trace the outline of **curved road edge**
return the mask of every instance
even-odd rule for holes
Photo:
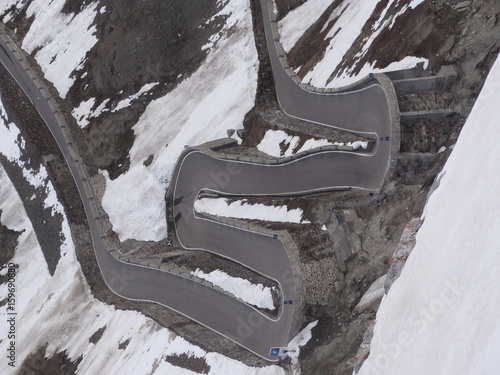
[[[268,361],[277,362],[278,358],[269,357],[269,347],[260,350],[253,345],[245,345],[245,337],[241,338],[237,330],[242,325],[236,325],[235,319],[227,324],[228,318],[221,309],[225,306],[236,306],[237,316],[251,318],[254,313],[262,314],[259,310],[245,303],[219,288],[215,287],[210,283],[187,274],[180,273],[141,261],[130,259],[122,254],[116,245],[109,244],[101,230],[103,228],[101,215],[104,213],[97,203],[91,179],[82,163],[67,124],[44,81],[38,78],[35,71],[29,65],[26,53],[20,48],[15,35],[10,35],[2,23],[0,25],[0,41],[2,63],[26,95],[44,121],[59,147],[74,179],[79,194],[82,201],[90,231],[93,249],[104,281],[108,288],[119,297],[138,302],[153,302],[170,309],[196,322],[243,347],[258,356]],[[156,299],[133,296],[129,289],[133,284],[134,279],[145,270],[161,281],[167,276],[176,280],[185,287],[171,289],[180,289],[179,294],[194,301],[188,306],[193,311],[192,304],[209,306],[210,296],[215,300],[224,301],[216,306],[213,314],[217,319],[210,319],[210,315],[196,307],[196,314],[192,314]],[[222,318],[229,328],[219,330],[215,328]],[[194,288],[198,294],[193,298],[191,293]],[[159,285],[170,285],[165,282],[160,282]],[[202,301],[203,295],[207,301]]]
[[[45,94],[36,93],[25,89],[21,83],[20,85],[34,105],[37,110],[45,121],[44,113],[39,108],[39,102],[45,101],[50,108],[55,117],[60,128],[60,134],[54,131],[46,121],[49,128],[57,142],[67,162],[76,184],[82,199],[91,231],[93,244],[98,262],[100,257],[98,250],[99,246],[104,248],[105,239],[101,231],[101,225],[98,225],[99,219],[102,213],[101,209],[93,198],[95,197],[94,191],[89,177],[76,150],[73,146],[72,138],[67,125],[56,104],[49,92],[41,81],[33,75],[34,73],[28,65],[23,57],[23,52],[16,51],[14,47],[14,53],[20,56],[17,60],[36,85],[38,89],[44,89]],[[387,181],[388,177],[396,162],[393,156],[396,151],[396,142],[397,144],[397,152],[399,152],[399,112],[397,108],[392,105],[397,102],[395,98],[395,92],[391,82],[385,75],[375,75],[375,79],[386,93],[390,109],[391,123],[391,137],[390,148],[391,150],[384,176],[384,180]],[[192,319],[226,337],[265,359],[270,360],[276,360],[268,357],[262,350],[260,353],[236,339],[232,338],[189,315],[181,312],[169,306],[157,301],[127,297],[120,293],[108,283],[109,277],[99,263],[104,280],[110,289],[116,294],[122,297],[138,301],[149,301],[158,303],[182,314]],[[300,327],[300,313],[301,303],[297,303],[296,308],[294,305],[294,322],[289,333],[297,332]],[[289,239],[289,244],[283,244],[289,252],[292,261],[293,254],[297,252],[296,245],[287,232],[282,237],[286,243]],[[124,262],[124,258],[117,255],[117,251],[108,251],[118,262]],[[179,158],[179,161],[186,157],[194,149],[189,149],[184,151]],[[132,263],[129,259],[127,264],[142,268],[146,265]],[[290,160],[282,160],[280,161],[264,163],[265,164],[276,164],[285,163]],[[208,154],[221,158],[221,154],[204,150]],[[373,80],[370,78],[366,78],[361,85],[367,85]],[[173,172],[178,174],[180,162],[178,162]],[[299,288],[301,292],[296,294],[303,296],[303,286],[301,282]],[[300,275],[300,270],[294,269],[294,275]],[[184,276],[169,272],[177,277],[186,278]],[[321,151],[331,151],[324,149],[311,152],[311,154]],[[6,43],[11,43],[15,48],[16,44],[11,41],[6,40]],[[305,155],[295,155],[294,158],[298,159]],[[169,196],[171,189],[167,190],[167,198]],[[222,159],[231,160],[229,157],[225,156]],[[259,232],[263,231],[262,227],[258,227]],[[250,159],[250,163],[258,161]],[[172,193],[170,197],[171,199],[175,198]],[[298,85],[301,89],[305,88]],[[292,265],[296,262],[291,261]],[[330,92],[339,92],[339,90]],[[328,92],[322,91],[323,94]],[[172,177],[171,181],[175,181]]]
[[[301,326],[303,322],[303,316],[305,289],[300,266],[299,252],[296,243],[292,238],[289,232],[285,230],[270,230],[262,226],[233,219],[209,215],[202,219],[236,228],[240,230],[270,236],[279,235],[279,241],[283,244],[292,268],[293,280],[295,292],[293,298],[293,317],[286,344],[293,337],[300,332]],[[214,151],[236,146],[237,140],[230,138],[224,138],[207,142],[193,147],[189,147],[182,151],[176,163],[170,179],[171,183],[168,188],[165,196],[167,216],[167,227],[169,231],[173,231],[179,242],[182,244],[182,240],[178,235],[176,228],[174,217],[175,196],[174,195],[175,186],[174,181],[177,181],[182,166],[182,162],[191,152],[200,152],[214,159],[229,161],[243,161],[251,163],[269,165],[285,164],[293,160],[298,159],[307,154],[312,154],[309,151],[279,160],[280,159],[261,159],[256,157],[234,156]],[[281,280],[277,280],[262,272],[258,269],[250,268],[254,271],[279,283],[282,295]],[[228,259],[248,268],[248,265],[231,258]],[[279,308],[280,310],[280,318],[284,308],[283,297]],[[324,150],[334,149],[338,149],[338,146],[324,146]],[[216,251],[204,249],[202,250],[221,256],[223,256]],[[196,214],[193,206],[193,215],[197,220],[201,219]]]

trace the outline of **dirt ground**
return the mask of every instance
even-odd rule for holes
[[[83,358],[83,355],[72,361],[68,358],[67,352],[60,352],[49,358],[45,358],[46,346],[40,348],[25,359],[25,361],[19,366],[18,375],[35,375],[48,374],[71,375],[75,374],[79,364]]]
[[[455,107],[458,114],[439,121],[419,120],[402,124],[401,157],[391,183],[376,193],[354,191],[327,193],[283,200],[253,199],[268,204],[287,204],[290,208],[301,207],[312,224],[305,226],[284,225],[298,242],[305,272],[326,271],[320,280],[310,277],[306,283],[312,297],[308,301],[304,324],[316,319],[320,322],[313,332],[313,339],[301,352],[302,374],[352,374],[352,362],[366,328],[374,318],[375,312],[356,313],[353,308],[374,280],[388,271],[390,259],[405,225],[411,218],[420,216],[430,184],[444,164],[472,106],[498,53],[500,4],[494,0],[476,1],[464,12],[456,12],[450,7],[458,1],[440,1],[426,2],[411,13],[413,17],[400,17],[393,30],[378,37],[366,58],[377,60],[379,64],[408,55],[427,56],[430,61],[429,74],[434,74],[442,64],[453,64],[458,68],[460,80],[450,92],[433,92],[399,98],[402,111]],[[107,42],[98,44],[84,70],[89,72],[88,78],[77,77],[77,86],[69,93],[67,103],[61,103],[67,114],[70,107],[91,96],[109,97],[117,101],[137,91],[143,84],[154,81],[162,82],[151,98],[162,96],[176,86],[178,74],[190,75],[205,58],[199,47],[221,25],[218,21],[204,29],[190,30],[187,21],[200,22],[215,13],[215,0],[204,2],[194,12],[188,2],[139,2],[114,8],[110,0],[104,0],[112,16],[98,20],[98,30]],[[263,361],[229,341],[181,316],[155,304],[135,303],[118,298],[106,288],[96,263],[78,194],[58,150],[46,128],[36,120],[28,124],[20,119],[28,110],[21,101],[11,103],[9,114],[20,118],[17,122],[38,160],[51,156],[46,164],[70,219],[81,265],[95,297],[118,308],[138,310],[205,349],[218,351],[252,365],[264,365]],[[88,150],[83,159],[92,170],[107,169],[114,178],[127,169],[127,154],[133,142],[132,126],[149,103],[143,102],[131,107],[129,112],[119,111],[120,115],[105,117],[82,132],[73,122],[72,130],[78,139],[80,150]],[[260,63],[255,107],[247,114],[244,125],[247,131],[246,146],[253,148],[266,130],[286,121],[276,113],[278,109],[260,15],[260,0],[251,0],[256,44]],[[322,17],[305,35],[289,55],[291,67],[304,66],[299,74],[304,75],[322,56],[325,43],[319,31],[328,17]],[[44,362],[41,348],[23,367],[26,374],[36,368],[58,368],[64,361],[64,353]],[[207,370],[203,363],[187,358],[168,358],[172,362],[187,367],[194,365],[202,373]],[[305,1],[278,0],[280,17]],[[338,262],[333,248],[344,245],[352,252],[343,265]],[[1,85],[12,98],[20,97],[3,72]],[[0,241],[8,245],[16,242],[16,235],[0,228]],[[51,270],[57,265],[57,247],[44,254]],[[21,14],[9,26],[19,26],[21,34],[30,21]],[[339,237],[321,230],[322,225],[343,228]],[[202,268],[223,267],[212,260],[196,259]],[[67,11],[78,11],[85,1],[68,1]],[[134,51],[135,38],[142,40],[145,47]],[[298,124],[291,131],[306,132],[307,127]],[[355,212],[356,226],[346,218]],[[195,261],[185,258],[185,265],[192,267]],[[89,83],[90,91],[84,93],[82,87]],[[132,51],[124,62],[123,51]],[[35,209],[29,214],[33,221],[37,214]],[[176,43],[178,32],[183,38]],[[438,154],[443,145],[447,150]],[[234,269],[236,275],[244,270]],[[406,36],[401,43],[399,35]],[[174,17],[180,13],[187,17]],[[54,221],[53,230],[58,228]]]

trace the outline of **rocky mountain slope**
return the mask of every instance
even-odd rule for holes
[[[416,244],[399,278],[391,287],[378,312],[369,356],[358,374],[443,374],[493,374],[499,371],[499,361],[496,355],[500,343],[497,294],[489,292],[490,286],[498,283],[497,259],[499,242],[497,229],[499,225],[498,210],[500,203],[497,192],[500,185],[497,172],[500,159],[495,145],[498,133],[498,101],[500,97],[500,60],[497,59],[482,91],[463,129],[458,142],[439,177],[434,191],[429,199],[422,217],[423,223],[416,236]]]
[[[51,87],[66,115],[78,146],[102,196],[102,205],[109,220],[110,241],[151,241],[137,256],[159,259],[168,255],[164,196],[172,168],[184,144],[195,144],[226,136],[226,129],[246,128],[242,147],[230,152],[254,153],[268,130],[284,130],[289,137],[299,136],[301,145],[312,137],[351,141],[351,135],[320,134],[308,124],[291,121],[278,111],[257,0],[215,0],[192,3],[178,0],[122,3],[106,0],[55,0],[48,6],[41,0],[0,1],[1,21],[16,34]],[[300,353],[303,374],[349,374],[366,328],[375,317],[374,307],[360,312],[354,308],[371,283],[387,272],[391,257],[406,223],[421,214],[429,187],[446,161],[498,52],[500,7],[495,1],[390,1],[330,0],[286,1],[277,1],[281,32],[293,29],[296,36],[289,40],[289,63],[305,81],[321,87],[336,85],[377,69],[407,67],[391,63],[424,61],[427,65],[424,75],[434,75],[442,65],[455,64],[460,78],[451,91],[413,94],[398,98],[402,112],[448,108],[456,110],[448,117],[431,120],[417,119],[402,124],[401,156],[393,181],[377,194],[353,191],[283,199],[253,199],[249,202],[301,210],[308,224],[259,223],[270,227],[288,229],[299,244],[308,290],[307,309],[304,324],[320,320],[312,331],[313,341]],[[252,365],[259,362],[251,355],[184,318],[162,308],[120,300],[105,289],[94,260],[82,209],[61,157],[46,131],[38,119],[23,100],[8,101],[4,94],[7,109],[10,105],[12,118],[26,112],[34,122],[15,121],[33,149],[41,154],[67,213],[82,270],[95,297],[118,308],[138,310],[210,350],[219,350]],[[206,272],[221,267],[234,276],[255,277],[246,270],[208,257],[183,254],[176,261],[193,268],[200,264]],[[48,269],[53,275],[63,263],[60,248],[43,244],[43,236],[38,235]],[[354,38],[346,39],[341,30],[357,15],[366,15],[350,31]],[[12,243],[12,233],[5,228],[5,243]],[[12,90],[6,91],[11,98],[23,97]],[[54,219],[53,230],[59,233],[61,224]],[[191,362],[185,358],[172,360],[177,364]]]

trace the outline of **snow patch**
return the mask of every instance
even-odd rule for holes
[[[23,211],[24,210],[19,210],[20,204],[22,207],[22,203],[3,166],[0,163],[0,222],[9,229],[14,231],[21,232],[32,225]]]
[[[397,0],[389,0],[386,6],[372,28],[372,34],[363,41],[361,48],[350,68],[340,73],[329,82],[331,75],[344,61],[345,54],[350,50],[378,4],[379,0],[368,1],[362,0],[346,0],[341,3],[332,13],[325,24],[324,28],[332,22],[336,23],[325,36],[325,40],[330,40],[324,56],[304,78],[302,82],[318,87],[341,87],[354,83],[369,73],[377,73],[410,68],[414,67],[419,62],[423,62],[427,67],[428,59],[409,56],[382,69],[374,69],[375,62],[364,64],[359,73],[353,74],[354,70],[358,68],[359,62],[366,53],[377,36],[386,28],[391,28],[398,17],[409,9],[413,9],[424,0],[404,0],[409,3],[396,15],[386,19],[388,9]],[[310,0],[291,12],[279,22],[280,37],[285,51],[289,52],[307,29],[313,24],[332,2],[321,0]]]
[[[298,208],[289,210],[287,206],[281,206],[277,207],[271,206],[267,206],[263,204],[249,204],[247,200],[238,200],[230,203],[227,199],[221,199],[203,198],[195,201],[194,207],[197,212],[204,213],[216,216],[238,218],[252,220],[262,220],[275,222],[308,224],[311,222],[303,219],[303,211]]]
[[[25,149],[25,141],[16,125],[9,121],[8,117],[0,97],[0,153],[10,161],[18,165],[22,171],[24,179],[34,187],[39,189],[39,194],[45,194],[44,205],[45,208],[50,208],[52,215],[59,214],[64,214],[64,208],[57,199],[56,190],[48,178],[48,173],[45,167],[41,165],[36,169],[29,168],[25,166],[23,161],[21,160]],[[69,227],[67,224],[63,226],[66,239],[70,236]],[[66,248],[66,242],[64,242],[63,247]]]
[[[202,46],[201,50],[205,50],[213,48],[222,37],[226,35],[229,30],[233,27],[240,21],[242,9],[238,3],[234,1],[222,0],[218,0],[217,6],[222,8],[219,12],[210,18],[206,23],[207,25],[213,22],[217,19],[222,17],[226,17],[225,23],[220,31],[216,33],[209,37],[209,42]]]
[[[64,99],[76,80],[72,76],[73,72],[82,68],[88,51],[93,47],[98,40],[95,35],[96,27],[92,25],[97,13],[98,1],[85,6],[79,14],[65,14],[61,12],[66,0],[52,0],[49,7],[46,0],[33,0],[26,11],[26,18],[34,18],[30,28],[22,43],[22,48],[30,54],[36,51],[35,58],[45,75],[45,78],[51,81]],[[9,6],[16,5],[8,2],[0,6],[3,12],[9,10]],[[25,3],[21,3],[16,6],[20,8]]]
[[[394,71],[414,68],[418,63],[423,63],[423,69],[425,70],[428,66],[428,59],[411,56],[408,56],[397,62],[393,62],[386,67],[381,69],[379,68],[373,68],[376,62],[372,63],[368,63],[363,66],[357,74],[353,75],[351,73],[355,66],[347,71],[342,73],[340,76],[334,78],[326,87],[330,88],[344,86],[352,84],[358,81],[362,78],[367,76],[370,73],[381,73]]]
[[[309,139],[299,148],[297,148],[300,141],[300,136],[292,136],[281,130],[267,130],[262,140],[257,146],[258,150],[268,155],[275,157],[288,157],[298,153],[307,151],[325,146],[346,146],[351,147],[356,150],[361,148],[365,150],[368,146],[368,142],[362,141],[358,141],[345,143],[341,142],[331,142],[325,139]],[[286,149],[283,153],[281,149],[281,145],[284,145]]]
[[[104,100],[98,107],[94,109],[96,100],[95,98],[91,98],[87,100],[80,103],[80,105],[72,110],[72,114],[78,124],[82,129],[88,126],[91,118],[99,117],[101,113],[105,111],[109,111],[110,110],[105,108],[110,99]]]
[[[273,301],[272,292],[271,288],[265,287],[261,284],[253,284],[249,281],[241,278],[233,277],[220,270],[216,270],[209,273],[204,273],[202,270],[198,269],[192,273],[193,275],[209,282],[221,288],[247,303],[260,308],[274,310],[275,308]]]
[[[310,323],[296,336],[290,341],[287,348],[289,350],[287,354],[291,359],[291,369],[293,375],[300,375],[301,373],[298,359],[300,352],[300,348],[306,345],[312,337],[312,329],[318,325],[318,320]]]
[[[136,100],[144,94],[148,92],[157,85],[160,84],[157,82],[155,83],[149,83],[143,86],[136,94],[132,95],[118,103],[115,108],[112,109],[112,112],[115,112],[127,107],[130,106],[131,103]]]
[[[185,145],[200,144],[214,139],[227,137],[226,130],[241,128],[245,114],[253,107],[257,83],[258,60],[252,30],[252,19],[248,1],[231,0],[224,3],[224,8],[220,11],[230,15],[226,22],[226,26],[231,27],[232,32],[223,34],[217,43],[217,47],[210,50],[204,64],[194,73],[183,81],[171,92],[165,96],[151,102],[133,129],[135,134],[134,144],[130,151],[130,170],[113,181],[107,179],[105,192],[102,202],[113,226],[121,241],[128,239],[159,241],[167,236],[164,198],[168,183],[177,159]],[[153,163],[147,167],[143,163],[151,154],[155,155]],[[124,205],[124,200],[130,204]]]

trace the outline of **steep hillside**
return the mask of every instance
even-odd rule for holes
[[[306,321],[319,320],[319,324],[311,331],[317,340],[301,352],[302,372],[308,374],[321,373],[350,374],[354,365],[354,358],[377,305],[376,301],[366,308],[356,308],[364,292],[377,280],[386,273],[404,227],[414,217],[419,217],[432,182],[442,168],[479,93],[499,50],[500,30],[498,23],[500,5],[493,1],[459,2],[402,1],[398,2],[318,1],[310,0],[301,4],[278,2],[281,38],[289,39],[288,61],[305,83],[326,87],[346,84],[375,69],[390,70],[406,65],[392,63],[408,60],[407,56],[415,56],[428,64],[423,76],[433,76],[443,65],[452,64],[457,68],[459,79],[450,92],[436,91],[399,96],[399,103],[401,112],[450,108],[450,116],[430,120],[422,118],[403,122],[401,126],[402,135],[401,152],[393,182],[385,187],[380,194],[341,194],[272,202],[275,206],[286,202],[291,207],[304,207],[304,218],[328,228],[328,237],[316,229],[305,225],[290,229],[304,252],[304,263],[311,267],[317,258],[321,264],[327,264],[328,255],[340,248],[345,260],[345,267],[338,261],[333,290],[324,280],[329,279],[328,274],[317,270],[321,277],[315,278],[308,291],[327,297],[321,301],[310,299]],[[345,28],[351,32],[347,37],[342,32]]]
[[[2,316],[5,320],[14,318],[15,325],[2,324],[0,328],[0,349],[11,358],[0,361],[0,373],[5,374],[116,374],[209,374],[234,373],[252,375],[284,375],[283,369],[273,366],[261,368],[251,367],[215,352],[194,345],[136,310],[148,311],[146,304],[125,304],[109,294],[108,289],[97,290],[89,285],[79,262],[87,256],[94,257],[83,226],[74,222],[74,218],[69,219],[60,201],[60,196],[68,198],[64,190],[58,196],[52,182],[61,182],[57,169],[61,156],[57,154],[50,154],[50,148],[36,147],[24,123],[20,128],[14,121],[20,118],[13,101],[19,93],[15,91],[16,85],[7,85],[4,72],[2,78],[0,105],[0,284]],[[171,324],[175,322],[175,317],[162,315]],[[92,270],[86,274],[99,272],[95,263]],[[52,236],[47,246],[47,234]],[[116,307],[108,302],[116,302]],[[4,95],[11,99],[5,100]]]
[[[370,354],[359,374],[490,374],[498,373],[500,364],[496,354],[500,345],[499,324],[499,302],[497,293],[491,293],[491,288],[499,283],[498,264],[498,248],[500,244],[498,235],[499,221],[498,210],[500,206],[498,170],[500,158],[496,143],[499,132],[498,123],[498,103],[500,99],[500,60],[497,60],[479,97],[463,129],[457,144],[439,177],[439,185],[430,197],[422,217],[424,222],[416,237],[416,244],[402,272],[383,301],[378,312]]]
[[[259,0],[149,1],[122,2],[103,0],[0,0],[0,20],[15,34],[62,109],[102,202],[103,217],[109,221],[107,240],[113,243],[126,242],[139,256],[158,262],[171,262],[192,272],[199,268],[206,274],[221,270],[234,279],[241,277],[273,288],[266,279],[232,263],[204,254],[194,255],[169,246],[164,196],[177,158],[184,147],[228,136],[227,129],[244,129],[242,145],[228,151],[236,154],[281,156],[325,144],[368,141],[351,134],[325,131],[321,127],[287,117],[278,109],[263,32]],[[418,62],[424,63],[424,76],[434,76],[443,65],[456,65],[459,80],[450,90],[417,93],[398,97],[401,112],[450,109],[449,116],[430,119],[418,118],[402,123],[401,155],[393,178],[380,192],[348,191],[276,199],[260,198],[215,203],[199,202],[212,215],[244,217],[268,228],[288,230],[298,245],[307,289],[304,325],[319,320],[312,330],[313,339],[299,354],[303,374],[352,374],[355,356],[367,328],[374,321],[377,301],[364,310],[355,307],[372,283],[388,272],[392,256],[407,222],[421,215],[429,189],[449,156],[500,48],[500,3],[493,0],[460,1],[384,0],[276,0],[281,37],[291,66],[305,83],[320,87],[332,87],[348,84],[371,72],[413,67]],[[81,203],[59,150],[31,106],[2,69],[0,76],[4,106],[3,121],[15,124],[26,143],[19,142],[14,126],[3,126],[0,161],[18,191],[38,241],[25,249],[37,259],[31,264],[12,247],[23,231],[2,217],[0,241],[9,250],[0,259],[6,263],[12,258],[22,266],[19,272],[40,274],[40,294],[33,319],[43,320],[47,312],[67,308],[62,292],[53,285],[64,276],[78,280],[67,287],[81,292],[75,305],[99,315],[65,312],[56,333],[69,325],[78,342],[68,337],[53,345],[40,337],[48,333],[43,325],[32,328],[36,338],[19,351],[27,366],[48,362],[45,370],[61,364],[91,372],[101,364],[114,373],[133,363],[143,373],[215,373],[284,374],[279,367],[250,368],[213,352],[218,351],[251,365],[264,365],[255,356],[176,313],[153,304],[132,303],[114,296],[105,286],[97,268]],[[40,170],[46,168],[42,184],[30,185],[22,171]],[[57,211],[45,205],[46,196],[58,194]],[[17,158],[9,159],[12,143],[25,151]],[[116,325],[115,321],[140,321],[142,328]],[[279,222],[263,221],[263,214],[279,217]],[[69,236],[71,227],[74,245],[63,247]],[[174,332],[199,345],[186,344]],[[158,341],[148,342],[148,332]],[[50,180],[54,190],[45,189]],[[288,369],[288,358],[281,364]],[[142,314],[121,311],[136,310]]]
[[[1,1],[0,8],[3,23],[17,31],[22,40],[23,48],[34,56],[48,81],[52,82],[66,104],[70,112],[86,103],[86,113],[83,117],[93,119],[85,131],[79,132],[88,165],[96,172],[98,168],[107,170],[114,178],[128,168],[128,152],[133,143],[134,133],[131,129],[151,101],[168,93],[181,81],[195,72],[207,56],[209,39],[220,31],[227,15],[221,14],[216,16],[220,10],[216,0],[203,2],[194,7],[182,1],[160,2],[136,2],[123,6],[112,1],[75,1],[55,0],[48,7],[46,2],[38,0],[22,1]],[[152,83],[158,84],[145,95],[140,89]],[[127,106],[122,101],[138,93],[142,93]],[[81,116],[77,116],[82,125]]]

